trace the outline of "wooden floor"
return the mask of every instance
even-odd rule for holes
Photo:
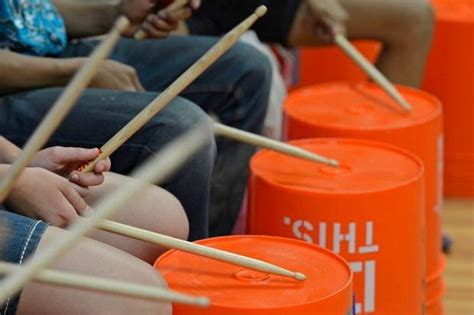
[[[448,265],[445,274],[445,281],[447,285],[447,289],[444,302],[445,315],[474,315],[474,200],[446,200],[443,215],[444,227],[444,231],[450,235],[454,241],[452,251],[448,258]]]

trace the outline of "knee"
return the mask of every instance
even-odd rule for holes
[[[410,41],[411,44],[430,43],[433,33],[435,20],[433,8],[429,0],[412,0],[408,1],[399,2],[399,9],[398,7],[399,14],[397,14],[395,23],[398,25],[394,28],[397,30],[397,40],[404,39]]]
[[[410,12],[411,13],[412,23],[413,27],[412,32],[416,33],[421,39],[425,38],[430,39],[432,35],[434,28],[435,19],[434,10],[430,1],[426,0],[419,0],[417,1],[413,1]]]
[[[241,104],[238,110],[238,117],[252,117],[252,120],[256,120],[262,122],[265,115],[269,99],[272,80],[272,66],[268,57],[256,48],[246,43],[238,43],[228,53],[226,62],[228,65],[229,70],[236,79],[232,91],[238,104]]]
[[[148,222],[144,223],[148,229],[153,230],[158,228],[157,233],[163,233],[172,237],[178,238],[183,240],[187,240],[189,235],[189,223],[184,208],[178,199],[173,195],[164,191],[163,189],[155,186],[150,186],[146,188],[145,196],[150,199],[150,204],[159,205],[165,210],[158,212],[153,216],[151,216],[153,222]],[[160,252],[152,256],[152,258],[159,256]],[[164,214],[166,214],[166,218],[163,218]]]
[[[199,107],[195,104],[181,97],[177,97],[170,105],[163,110],[161,118],[156,120],[155,137],[169,142],[199,126],[200,126],[205,138],[207,139],[199,151],[192,156],[194,157],[198,155],[203,167],[207,165],[211,166],[214,164],[214,160],[216,153],[216,146],[212,127],[212,123],[207,114]],[[155,152],[159,150],[161,146],[161,142],[157,142],[157,147],[151,149]],[[164,132],[163,123],[168,127]]]
[[[263,89],[268,91],[272,80],[272,67],[269,58],[261,51],[249,44],[243,43],[237,43],[229,52],[229,59],[235,64],[234,71],[240,71],[240,75],[241,79],[249,81],[251,87],[257,90]]]
[[[130,300],[128,305],[126,305],[122,308],[127,310],[126,314],[147,314],[168,315],[172,315],[172,307],[171,303],[155,300],[151,302],[147,302],[136,300]],[[134,283],[143,284],[151,287],[167,289],[168,285],[161,275],[151,266],[145,266],[141,268],[136,268],[134,272],[134,279],[130,282]]]

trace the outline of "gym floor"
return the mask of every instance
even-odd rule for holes
[[[450,255],[448,257],[448,264],[447,269],[444,275],[447,287],[444,301],[445,315],[474,315],[474,200],[461,200],[447,199],[445,203],[443,215],[444,231],[448,233],[454,242]]]

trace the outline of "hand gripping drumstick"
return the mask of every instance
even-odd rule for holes
[[[389,80],[374,66],[354,47],[346,37],[338,33],[335,37],[335,43],[378,85],[393,99],[407,111],[411,111],[412,107],[403,97]]]
[[[175,81],[153,101],[135,117],[105,144],[101,147],[101,152],[95,160],[83,166],[81,170],[85,172],[91,172],[97,162],[109,156],[131,137],[153,117],[175,98],[181,92],[192,82],[208,68],[234,44],[244,32],[248,30],[255,21],[266,13],[267,9],[264,5],[257,7],[254,13],[238,25],[217,42],[213,47],[189,68]]]
[[[209,307],[209,300],[204,297],[195,297],[165,289],[147,285],[136,284],[124,281],[119,281],[113,279],[89,276],[75,273],[48,270],[44,270],[35,275],[34,281],[50,284],[65,286],[82,289],[97,291],[143,299],[164,301],[174,303],[186,304],[201,307]],[[4,262],[0,262],[0,274],[9,274],[16,271],[21,270],[22,267],[18,265]]]
[[[300,281],[305,280],[306,276],[298,272],[294,272],[272,264],[263,261],[248,257],[225,251],[205,246],[164,235],[122,224],[110,221],[104,221],[98,224],[98,228],[109,232],[160,245],[165,247],[179,250],[197,255],[243,267],[267,273],[293,278]]]
[[[296,146],[279,141],[234,128],[215,122],[213,122],[213,127],[215,135],[223,136],[231,139],[249,144],[255,146],[279,152],[288,155],[313,161],[319,163],[323,163],[335,167],[339,165],[337,160],[327,158]]]
[[[121,33],[129,27],[129,22],[125,17],[121,17],[116,21],[114,26],[103,42],[96,48],[86,62],[76,74],[57,100],[46,116],[25,145],[21,153],[5,175],[1,178],[0,187],[0,203],[4,201],[12,187],[14,182],[18,177],[23,169],[27,166],[37,151],[41,149],[69,112],[83,91],[89,84],[96,72],[99,65],[105,60],[112,50],[119,39]]]
[[[123,203],[142,190],[145,182],[161,183],[175,171],[208,140],[208,131],[204,132],[203,128],[209,128],[204,126],[200,129],[196,129],[192,130],[160,151],[157,155],[138,170],[131,175],[138,179],[120,187],[115,191],[107,196],[98,203],[93,215],[86,220],[79,220],[68,228],[69,232],[63,238],[54,240],[46,250],[36,254],[25,261],[21,269],[12,273],[8,276],[0,281],[0,304],[3,304],[9,296],[17,293],[23,285],[33,278],[37,272],[53,263],[56,258],[63,254],[80,240],[82,236],[89,232],[102,221],[116,212]]]
[[[165,12],[170,13],[183,7],[189,4],[189,0],[177,0],[173,2],[170,5],[163,9]],[[134,39],[139,40],[147,39],[148,35],[143,29],[139,29],[134,35]]]

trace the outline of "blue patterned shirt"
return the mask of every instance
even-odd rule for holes
[[[22,53],[41,56],[58,54],[64,50],[67,42],[66,32],[64,22],[59,13],[52,3],[48,0],[0,0],[0,49],[5,48]]]

